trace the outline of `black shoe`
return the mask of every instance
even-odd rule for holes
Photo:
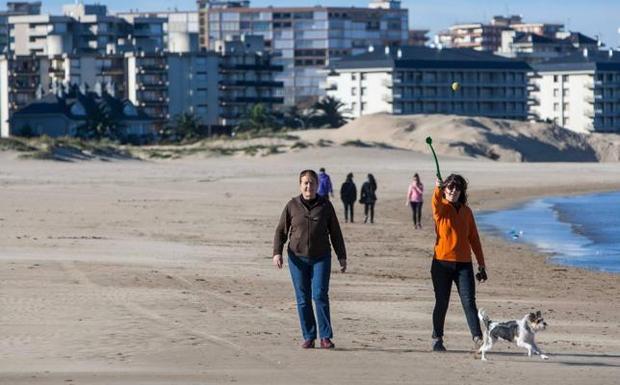
[[[443,344],[443,340],[439,338],[437,339],[433,339],[432,350],[435,352],[443,352],[447,351],[447,350]]]

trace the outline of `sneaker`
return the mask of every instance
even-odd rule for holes
[[[432,350],[435,352],[443,352],[447,351],[447,350],[443,344],[443,340],[440,338],[435,338],[437,339],[433,339]]]
[[[320,342],[320,345],[322,349],[334,349],[335,347],[334,343],[328,338],[322,338]]]
[[[304,341],[301,346],[304,349],[311,349],[315,347],[315,341],[314,339],[310,339]]]

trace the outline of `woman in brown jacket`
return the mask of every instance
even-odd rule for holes
[[[331,268],[331,247],[332,243],[343,273],[346,269],[346,250],[336,213],[330,201],[317,195],[318,175],[312,170],[305,170],[300,173],[299,179],[301,195],[291,199],[284,208],[274,236],[273,263],[280,270],[283,265],[282,253],[284,244],[288,241],[289,268],[296,296],[298,312],[304,341],[302,345],[303,349],[314,348],[317,333],[317,321],[321,348],[331,349],[335,347],[332,341],[333,335],[331,326],[328,291]],[[312,298],[315,302],[317,320],[315,320],[312,304]]]

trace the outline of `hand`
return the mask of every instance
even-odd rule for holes
[[[276,268],[281,269],[283,265],[283,258],[281,254],[277,254],[273,256],[273,264]]]
[[[481,282],[485,282],[488,278],[485,267],[483,266],[479,266],[478,271],[478,272],[475,276],[478,281]]]
[[[444,187],[443,186],[443,181],[439,178],[437,178],[436,181],[436,186],[440,188]]]
[[[341,267],[340,269],[341,273],[345,273],[346,272],[347,264],[347,260],[345,259],[339,259],[340,267]]]

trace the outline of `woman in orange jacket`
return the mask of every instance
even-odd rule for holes
[[[480,282],[486,280],[486,275],[484,257],[476,225],[472,211],[467,204],[467,182],[461,175],[451,174],[442,182],[439,178],[433,195],[432,204],[433,217],[435,222],[436,238],[431,273],[435,295],[435,305],[433,313],[433,351],[445,351],[443,340],[445,319],[448,307],[453,281],[456,285],[472,337],[476,345],[480,345],[482,341],[482,333],[478,318],[475,300],[475,284],[471,252],[475,254],[479,271],[476,277]]]

